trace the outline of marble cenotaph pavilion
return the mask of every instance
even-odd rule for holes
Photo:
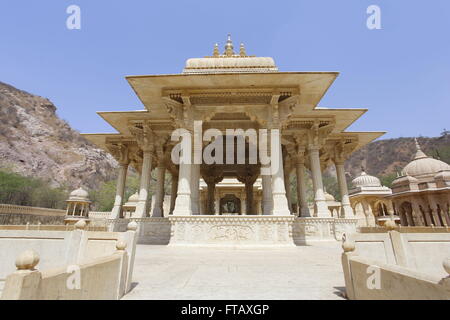
[[[120,164],[115,201],[110,220],[114,226],[127,225],[125,220],[134,219],[139,225],[139,241],[189,245],[291,245],[315,240],[340,239],[342,233],[354,231],[357,223],[350,203],[344,169],[344,162],[351,153],[381,136],[384,132],[346,132],[346,128],[365,113],[368,109],[335,109],[318,107],[318,103],[338,76],[338,72],[280,72],[271,57],[248,56],[242,43],[237,54],[229,36],[224,52],[220,53],[216,43],[212,56],[188,59],[182,74],[130,76],[126,78],[146,110],[117,112],[99,112],[100,116],[116,129],[118,133],[104,134],[83,134],[87,139],[111,153]],[[238,142],[243,140],[245,153],[238,154],[234,161],[174,163],[171,151],[181,143],[171,138],[176,129],[181,129],[190,136],[193,154],[203,154],[220,141],[226,151],[239,149]],[[333,217],[328,208],[323,188],[322,171],[331,164],[335,165],[342,200],[339,216]],[[123,216],[124,190],[129,165],[140,173],[140,188],[135,200],[135,209],[131,216]],[[270,142],[270,158],[280,163],[276,171],[269,164],[249,161],[250,148],[260,150],[263,135]],[[163,210],[165,173],[169,171],[172,177],[171,203],[169,213]],[[305,170],[310,170],[314,189],[314,209],[310,210],[306,199]],[[285,184],[292,172],[297,175],[298,204],[293,204]],[[150,211],[149,191],[152,169],[156,170],[157,183],[153,206]],[[250,130],[258,131],[258,141],[253,141],[246,133]],[[270,138],[273,132],[279,132],[279,138],[276,144]],[[215,132],[212,138],[205,138],[208,132]],[[196,123],[200,123],[201,134],[195,128]],[[236,131],[230,140],[229,130]],[[271,174],[260,174],[268,169]],[[220,140],[217,131],[224,136]]]

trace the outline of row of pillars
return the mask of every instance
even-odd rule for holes
[[[173,176],[172,184],[171,213],[175,216],[187,216],[200,213],[199,201],[200,164],[190,164],[180,163],[178,177]],[[287,186],[289,173],[284,173],[281,144],[278,147],[279,163],[279,169],[271,175],[262,175],[263,200],[262,198],[263,215],[271,215],[282,216],[291,215],[290,190]],[[324,193],[318,146],[309,146],[309,153],[314,194],[314,217],[330,217]],[[134,217],[141,218],[147,216],[149,202],[148,199],[151,175],[152,154],[150,150],[143,150],[143,162],[140,183],[139,198]],[[305,165],[303,158],[299,158],[296,164],[297,186],[299,215],[303,217],[311,216],[307,203],[306,196]],[[336,162],[337,178],[342,198],[341,217],[349,218],[354,216],[350,203],[343,162]],[[116,219],[120,217],[123,202],[128,163],[120,163],[115,200],[111,218]],[[157,168],[157,184],[154,209],[151,215],[155,217],[163,217],[164,186],[165,168],[161,163]],[[205,181],[208,185],[208,213],[214,212],[214,200],[215,177],[206,177]],[[253,181],[245,181],[247,203],[246,212],[250,214],[253,210],[252,206],[253,192]]]
[[[395,201],[394,203],[401,221],[401,226],[450,226],[450,211],[448,206],[444,203],[440,203],[431,197],[428,197],[428,206],[424,203],[420,203],[414,199],[407,199],[410,200],[403,203],[410,203],[410,206],[399,205],[402,201]]]

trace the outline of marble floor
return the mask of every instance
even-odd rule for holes
[[[279,299],[343,299],[344,281],[340,258],[342,250],[339,242],[326,242],[307,246],[301,246],[290,248],[211,248],[189,247],[175,247],[148,245],[138,245],[134,271],[132,290],[123,299]]]

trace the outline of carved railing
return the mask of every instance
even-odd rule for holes
[[[104,212],[90,211],[89,214],[89,218],[92,219],[109,219],[111,212],[109,211]]]
[[[0,204],[0,214],[24,214],[44,216],[63,216],[67,213],[66,212],[65,210],[45,208],[35,207],[23,206],[7,204]]]

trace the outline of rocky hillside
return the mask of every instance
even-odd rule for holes
[[[65,122],[56,115],[56,107],[47,99],[17,89],[0,81],[0,167],[7,168],[26,176],[40,177],[51,182],[52,186],[66,186],[70,188],[78,187],[81,182],[83,186],[95,189],[103,182],[114,178],[117,164],[111,155],[94,146],[82,137]],[[411,160],[415,153],[414,138],[398,138],[376,141],[355,152],[346,163],[346,170],[353,178],[360,173],[361,166],[365,166],[367,173],[378,176],[385,176],[399,171]],[[419,141],[424,152],[431,156],[438,158],[448,163],[450,162],[450,134],[446,131],[441,137],[431,138],[419,137]]]
[[[39,177],[50,181],[53,186],[66,186],[70,188],[78,187],[81,182],[83,186],[90,188],[97,188],[101,182],[112,179],[115,174],[116,161],[108,154],[95,146],[82,137],[65,122],[56,115],[56,107],[47,99],[17,89],[0,81],[0,167],[7,168],[26,176]]]
[[[362,165],[370,175],[382,176],[400,172],[406,164],[412,160],[415,154],[416,150],[414,138],[396,138],[376,141],[371,143],[354,153],[346,162],[346,171],[354,177],[359,174]],[[419,137],[418,141],[423,151],[429,156],[440,159],[450,164],[450,133],[444,132],[442,136],[433,138],[423,137]]]

